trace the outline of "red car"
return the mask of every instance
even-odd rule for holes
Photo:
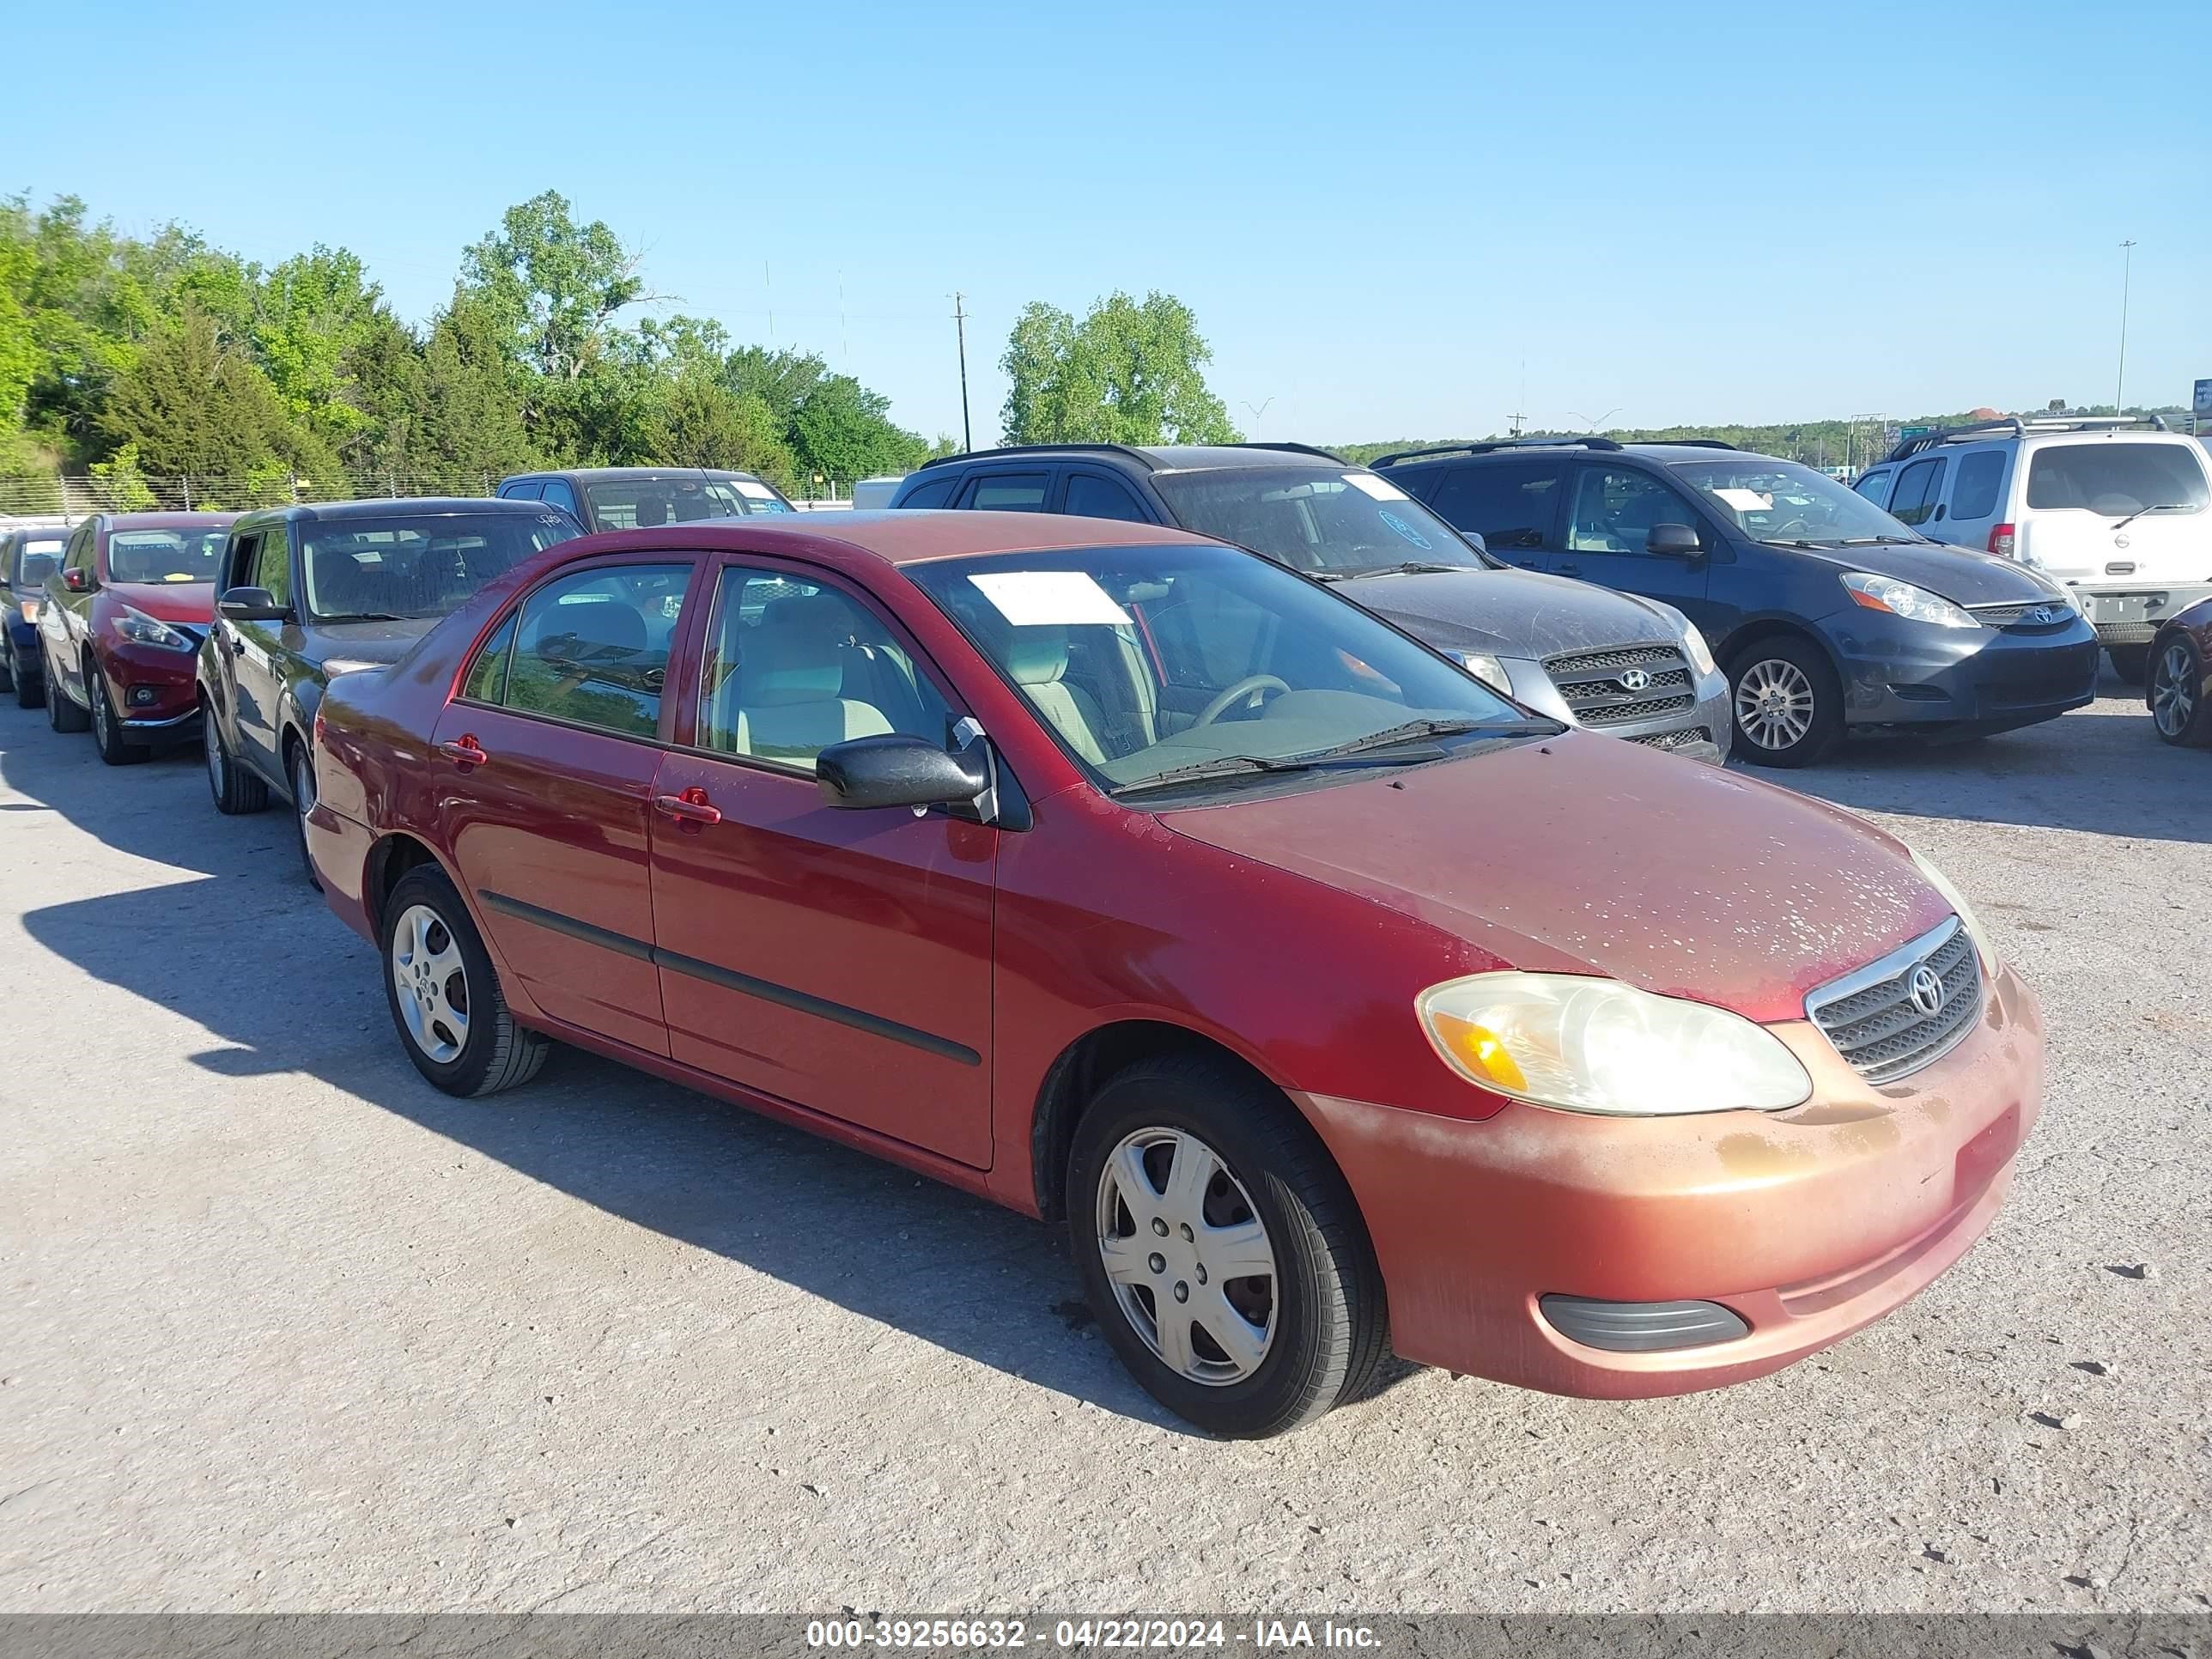
[[[58,567],[47,576],[39,624],[45,665],[45,699],[50,722],[57,732],[92,728],[103,761],[118,765],[147,759],[153,747],[197,737],[196,657],[213,617],[215,577],[234,514],[203,513],[94,514],[74,527]]]
[[[527,1079],[555,1037],[796,1123],[1065,1226],[1101,1326],[1143,1385],[1188,1419],[1229,1435],[1278,1432],[1359,1392],[1383,1352],[1568,1395],[1625,1397],[1692,1391],[1769,1373],[1894,1308],[1956,1261],[1990,1223],[2039,1107],[2044,1049],[2038,1007],[1944,879],[1892,837],[1831,805],[1528,714],[1389,623],[1271,561],[1152,526],[994,513],[907,513],[665,526],[573,541],[497,580],[395,665],[336,678],[321,705],[310,850],[334,909],[377,944],[400,1041],[425,1077],[453,1094],[482,1095]]]

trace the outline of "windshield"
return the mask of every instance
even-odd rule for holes
[[[1182,528],[1250,549],[1304,572],[1341,575],[1397,569],[1408,563],[1485,568],[1471,548],[1455,531],[1386,478],[1368,471],[1285,466],[1278,467],[1154,473],[1151,481],[1168,502]]]
[[[27,538],[19,544],[15,568],[9,575],[13,585],[28,586],[41,584],[58,564],[64,545],[64,538]]]
[[[659,526],[667,524],[794,511],[769,486],[755,479],[692,476],[608,481],[585,484],[595,523],[603,530]]]
[[[543,511],[349,519],[301,526],[308,612],[318,619],[425,617],[447,614],[477,592],[483,586],[535,552],[581,535],[582,531],[563,514]]]
[[[114,532],[109,537],[107,554],[108,579],[113,581],[181,584],[212,582],[228,538],[227,527],[205,530],[149,530]]]
[[[1820,545],[1886,541],[1912,543],[1925,539],[1866,498],[1811,468],[1795,463],[1748,456],[1733,462],[1702,461],[1674,465],[1670,470],[1675,478],[1696,489],[1705,509],[1751,539],[1786,544],[1802,542]]]
[[[1184,787],[1231,787],[1278,770],[1435,760],[1477,736],[1552,734],[1563,727],[1525,714],[1459,669],[1355,606],[1264,561],[1224,547],[1176,545],[1000,555],[907,567],[907,573],[940,605],[1030,706],[1042,725],[1114,794]]]
[[[2185,444],[2100,441],[2045,446],[2035,449],[2028,468],[2027,507],[2038,510],[2078,509],[2121,519],[2147,511],[2200,513],[2207,506],[2207,482],[2203,466],[2191,447]]]

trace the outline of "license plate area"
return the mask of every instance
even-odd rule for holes
[[[2170,594],[2162,589],[2137,592],[2082,593],[2079,595],[2085,615],[2094,626],[2148,623],[2162,617],[2167,611]]]

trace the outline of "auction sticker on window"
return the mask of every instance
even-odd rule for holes
[[[738,494],[749,499],[765,501],[775,499],[773,491],[765,484],[750,480],[735,480],[732,484]]]
[[[1079,570],[1000,572],[972,574],[969,579],[1012,626],[1099,625],[1130,625],[1131,618],[1089,573]]]
[[[1377,501],[1401,501],[1408,499],[1406,493],[1389,482],[1372,473],[1358,472],[1343,474],[1345,482]]]
[[[1735,487],[1719,487],[1711,492],[1723,502],[1740,512],[1762,512],[1771,510],[1773,505],[1772,495],[1746,489]]]

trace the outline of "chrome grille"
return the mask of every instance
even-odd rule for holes
[[[2061,626],[2072,621],[2075,613],[2067,602],[2055,596],[2050,599],[2016,603],[1984,605],[1966,607],[1970,614],[1986,627],[2001,629],[2023,626],[2033,629]]]
[[[1961,1042],[1978,1020],[1984,1000],[1984,984],[1972,940],[1956,917],[1868,967],[1816,989],[1806,997],[1806,1012],[1855,1071],[1874,1083],[1894,1082],[1935,1062]],[[1932,977],[1936,994],[1933,1013],[1915,1002],[1914,984],[1923,967]]]
[[[1673,647],[1654,644],[1563,654],[1547,659],[1543,665],[1576,720],[1593,728],[1659,718],[1695,707],[1693,676],[1679,650]],[[1622,678],[1632,672],[1642,674],[1645,683],[1631,688]]]
[[[1713,741],[1711,731],[1703,726],[1680,728],[1665,732],[1632,735],[1621,740],[1664,750],[1671,750],[1693,744],[1711,744]]]

